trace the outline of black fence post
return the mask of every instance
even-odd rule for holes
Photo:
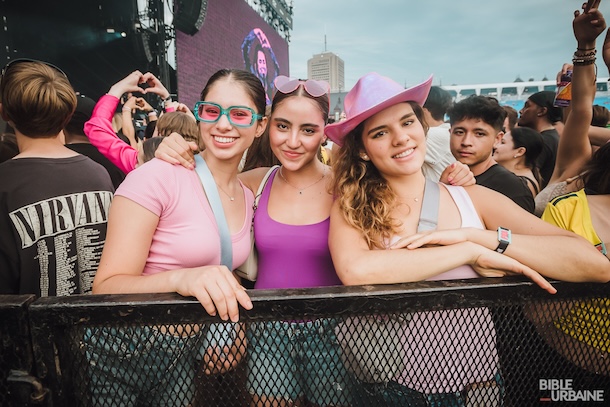
[[[49,400],[48,393],[40,384],[35,377],[34,359],[30,332],[28,308],[35,299],[34,295],[0,295],[0,407],[45,405]]]

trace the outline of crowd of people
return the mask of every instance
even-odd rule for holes
[[[210,375],[234,370],[248,351],[246,386],[254,405],[282,405],[302,399],[319,406],[355,405],[372,397],[387,406],[406,396],[412,405],[461,405],[473,384],[486,383],[501,389],[501,354],[469,326],[428,330],[420,322],[431,315],[440,320],[459,317],[460,310],[413,313],[406,327],[416,340],[437,347],[437,353],[426,353],[426,366],[438,367],[431,373],[422,372],[421,355],[407,355],[410,365],[389,383],[359,384],[342,362],[339,320],[259,322],[245,327],[239,321],[239,308],[252,309],[247,289],[280,289],[461,279],[523,275],[552,295],[556,290],[547,280],[610,282],[610,173],[609,112],[592,105],[596,90],[596,40],[607,28],[597,0],[592,7],[575,12],[573,28],[577,46],[572,63],[563,66],[557,77],[572,70],[572,99],[568,109],[554,106],[554,91],[532,93],[518,115],[492,97],[472,96],[454,103],[448,93],[428,80],[408,89],[375,72],[362,76],[345,98],[345,118],[329,124],[329,85],[323,81],[277,77],[271,105],[258,76],[238,69],[221,69],[208,80],[193,110],[173,100],[168,90],[152,73],[135,71],[113,85],[97,103],[75,93],[62,69],[41,61],[17,59],[4,66],[0,83],[0,115],[10,128],[0,141],[0,293],[44,296],[173,292],[198,299],[207,313],[229,322],[202,352],[186,353],[184,340],[197,332],[168,328],[139,329],[134,346],[149,347],[161,338],[172,346],[157,346],[154,360],[164,361],[180,349],[181,365],[196,357]],[[115,330],[87,332],[92,375],[91,394],[97,402],[146,391],[133,386],[163,374],[161,361],[148,371],[107,369],[111,361],[125,358],[124,336]],[[578,318],[599,323],[608,300],[596,308],[583,303],[560,319],[546,325],[593,353],[608,352],[608,335],[590,327],[579,329]],[[195,370],[163,385],[163,404],[171,406],[174,392],[192,398]],[[250,255],[252,238],[258,252],[258,276],[254,282],[242,281],[234,272]],[[476,319],[485,330],[494,332],[492,313],[483,309]],[[272,386],[256,371],[259,366],[285,366],[272,374]],[[305,342],[321,351],[296,355],[292,350]],[[610,34],[606,34],[602,57],[610,70]],[[111,379],[121,383],[121,391],[111,396],[104,387]],[[140,111],[148,118],[145,130],[132,116]],[[162,114],[151,105],[152,97],[162,101]],[[497,391],[496,405],[501,405],[502,391]],[[323,146],[330,139],[333,151]],[[569,351],[559,350],[569,360]]]

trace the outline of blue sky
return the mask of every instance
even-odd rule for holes
[[[388,76],[400,83],[409,86],[425,80],[429,74],[434,74],[434,85],[473,84],[512,81],[519,75],[523,80],[553,78],[564,62],[570,61],[576,45],[572,30],[573,11],[581,6],[583,0],[368,0],[293,0],[294,21],[290,44],[290,76],[303,78],[307,76],[307,61],[313,55],[324,51],[324,36],[326,32],[327,50],[336,53],[345,61],[345,88],[350,89],[360,76],[372,71]],[[598,60],[599,76],[608,74],[600,55]],[[610,4],[602,2],[600,8],[610,16]],[[598,42],[598,50],[603,42],[603,33]]]

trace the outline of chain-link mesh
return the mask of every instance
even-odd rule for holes
[[[34,296],[8,296],[0,295],[0,407],[7,407],[11,406],[11,395],[9,391],[9,376],[12,371],[18,371],[24,374],[31,374],[33,367],[33,358],[28,326],[27,305],[33,301]]]
[[[591,295],[552,297],[530,289],[525,297],[521,286],[467,289],[449,288],[442,291],[418,290],[364,297],[352,288],[335,289],[334,295],[313,295],[315,289],[305,292],[291,291],[288,296],[270,296],[268,292],[253,293],[254,310],[243,313],[240,323],[221,323],[205,315],[197,302],[151,304],[123,303],[112,306],[107,302],[96,308],[95,297],[82,297],[71,307],[67,298],[35,303],[34,326],[43,319],[57,326],[33,330],[35,343],[42,348],[41,362],[48,370],[45,379],[53,392],[55,405],[110,406],[283,406],[287,405],[318,406],[502,406],[575,405],[603,405],[610,396],[610,364],[608,356],[608,296],[599,296],[602,285],[592,285]]]

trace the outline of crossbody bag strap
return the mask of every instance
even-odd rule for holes
[[[275,165],[269,169],[263,178],[256,193],[254,203],[254,209],[255,211],[258,206],[258,204],[263,191],[267,183],[270,176],[276,168],[279,168],[279,165]]]
[[[206,195],[216,220],[221,242],[221,263],[231,270],[233,270],[233,266],[232,261],[233,257],[232,252],[232,244],[228,225],[226,219],[216,183],[204,159],[198,154],[195,155],[196,171],[203,186],[205,195]]]
[[[419,223],[418,224],[418,232],[433,230],[437,229],[438,220],[440,197],[440,187],[437,183],[426,178],[424,194],[422,201],[422,206]]]

